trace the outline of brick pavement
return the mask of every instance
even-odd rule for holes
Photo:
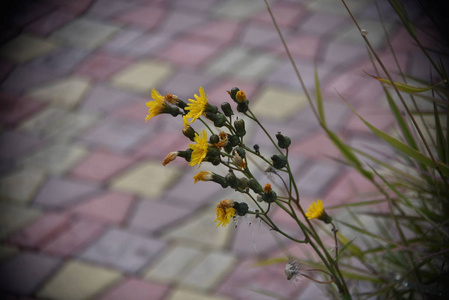
[[[203,85],[215,105],[228,100],[226,91],[236,85],[246,91],[254,110],[273,134],[279,131],[292,136],[291,156],[305,204],[320,196],[329,205],[345,201],[358,192],[372,188],[356,174],[327,158],[338,154],[314,120],[262,0],[86,0],[78,1],[45,0],[41,1],[19,1],[18,7],[8,15],[8,22],[1,35],[0,58],[1,99],[0,122],[0,293],[2,299],[89,299],[108,300],[141,299],[168,300],[277,299],[271,293],[290,299],[325,299],[316,286],[305,282],[295,285],[285,280],[282,265],[254,269],[252,263],[258,258],[279,255],[279,240],[256,222],[242,220],[237,227],[215,228],[213,207],[219,199],[238,195],[203,182],[193,185],[192,177],[197,172],[178,160],[164,168],[160,163],[168,152],[187,147],[171,117],[160,116],[145,123],[149,91],[154,87],[164,93],[171,92],[187,100]],[[271,0],[272,7],[308,88],[313,88],[314,61],[319,69],[330,126],[354,145],[378,145],[339,99],[335,88],[374,123],[386,129],[392,122],[381,100],[381,89],[360,71],[370,69],[363,42],[338,0]],[[374,45],[386,57],[385,42],[372,0],[350,1],[355,14],[360,17]],[[406,70],[414,71],[420,64],[403,30],[398,30],[394,18],[388,18],[387,28],[394,44],[400,45],[398,55]],[[268,149],[269,145],[260,130],[250,126],[247,139]],[[288,230],[296,229],[279,211],[273,217]],[[388,7],[380,5],[384,16],[392,16]],[[272,103],[274,98],[283,99],[282,105]]]

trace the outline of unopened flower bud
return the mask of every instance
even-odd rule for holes
[[[236,134],[240,137],[241,137],[245,136],[246,132],[245,127],[245,123],[243,119],[238,119],[234,121],[234,126],[236,130]]]
[[[163,162],[162,163],[163,166],[165,166],[172,161],[175,160],[178,155],[178,152],[170,152],[165,158]]]
[[[238,102],[237,107],[237,111],[241,113],[246,113],[248,111],[248,107],[249,103],[247,99],[246,101],[242,102]]]
[[[276,137],[278,141],[278,146],[281,148],[285,149],[289,147],[291,143],[291,139],[289,137],[282,135],[279,131],[276,135]]]
[[[239,179],[239,188],[243,189],[242,190],[247,188],[248,183],[248,179],[245,177],[243,177]]]
[[[285,156],[281,155],[273,155],[271,158],[273,165],[276,169],[280,169],[284,168],[287,164],[287,158]]]
[[[185,151],[178,151],[178,156],[182,157],[188,162],[190,162],[191,158],[191,153],[192,155],[193,150],[189,148]]]
[[[270,193],[262,193],[261,196],[263,201],[268,203],[272,203],[273,202],[277,199],[277,195],[276,192],[272,191],[268,192]]]
[[[210,136],[209,141],[210,144],[215,144],[219,142],[220,140],[219,136],[215,134],[214,134]]]
[[[192,141],[194,141],[195,135],[196,133],[194,129],[189,125],[188,125],[184,127],[182,131],[185,137],[186,136],[188,138]]]
[[[225,115],[225,116],[229,117],[233,115],[233,111],[230,104],[228,102],[224,102],[221,104],[221,108],[223,112]]]
[[[206,112],[206,118],[207,118],[213,122],[215,126],[219,128],[225,125],[226,123],[226,118],[223,114],[219,113]]]
[[[230,186],[235,189],[238,188],[239,184],[240,183],[238,179],[233,172],[229,172],[225,177],[226,180],[229,185]]]
[[[242,202],[241,203],[237,202],[234,201],[234,203],[233,207],[236,211],[236,214],[240,216],[242,216],[246,215],[249,209],[248,205],[246,203]]]
[[[248,187],[256,193],[261,193],[263,191],[262,187],[258,182],[256,179],[252,178],[248,180]]]
[[[240,92],[240,89],[236,87],[234,87],[234,89],[233,87],[229,93],[230,97],[236,102],[237,102],[236,95],[239,90]]]
[[[236,94],[236,101],[240,103],[245,102],[247,100],[246,95],[243,90],[239,90]]]
[[[228,135],[228,143],[231,147],[235,147],[236,146],[240,143],[240,140],[238,136],[234,135]]]

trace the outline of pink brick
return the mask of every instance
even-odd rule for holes
[[[145,29],[151,29],[155,27],[163,18],[165,14],[165,10],[159,7],[153,6],[154,7],[139,8],[126,13],[122,14],[115,19],[126,24],[132,25],[132,26]]]
[[[145,99],[143,98],[139,100],[141,101],[135,101],[131,103],[121,106],[116,109],[113,110],[111,116],[115,117],[124,118],[136,121],[141,121],[143,125],[141,126],[145,126],[145,118],[147,114],[148,110],[148,107],[144,104],[150,100],[149,98]]]
[[[356,198],[366,192],[374,191],[376,189],[371,182],[357,172],[358,171],[351,170],[350,171],[342,175],[334,182],[326,195],[323,199],[330,205],[338,205],[342,204],[357,201],[362,200]]]
[[[69,256],[73,255],[84,248],[88,243],[94,240],[100,235],[104,228],[102,224],[97,222],[92,221],[87,219],[81,219],[74,218],[69,222],[67,230],[63,232],[55,239],[48,242],[43,248],[44,251],[54,255],[63,256]]]
[[[201,24],[200,26],[196,27],[189,31],[191,35],[202,38],[207,40],[211,40],[224,43],[229,42],[235,37],[239,29],[239,23],[234,21],[223,20],[225,21],[217,21],[211,22],[207,24]]]
[[[116,72],[122,69],[131,63],[131,60],[116,56],[107,54],[95,54],[81,64],[76,73],[82,75],[87,76],[93,79],[101,81],[106,79]]]
[[[102,182],[106,180],[121,170],[128,166],[132,164],[133,160],[127,157],[119,155],[112,154],[105,152],[94,152],[82,162],[78,165],[72,170],[71,175],[85,179],[90,180],[97,182]]]
[[[47,35],[60,28],[72,20],[76,14],[61,10],[56,10],[50,14],[46,15],[27,26],[26,31],[30,32],[43,35]]]
[[[319,133],[311,136],[305,140],[300,141],[292,144],[289,150],[293,153],[298,154],[304,155],[318,159],[324,159],[328,160],[330,156],[331,157],[340,157],[340,152],[334,145],[328,136],[324,133]]]
[[[197,40],[187,37],[178,39],[169,44],[160,54],[161,57],[167,59],[172,62],[179,64],[183,66],[196,66],[205,62],[221,49],[216,44],[211,42],[207,42],[203,40]]]
[[[391,127],[394,122],[394,118],[390,110],[381,108],[369,107],[362,105],[358,108],[356,108],[357,113],[368,122],[372,125],[381,130],[384,131]],[[368,133],[373,133],[360,119],[357,115],[353,114],[347,123],[347,129],[357,131]]]
[[[132,196],[116,192],[108,192],[101,195],[92,198],[73,207],[71,210],[74,213],[83,215],[101,222],[112,223],[122,223],[124,220],[133,202],[133,198]]]
[[[316,58],[319,49],[320,43],[320,38],[316,36],[304,34],[299,36],[294,36],[290,38],[286,42],[290,52],[294,56],[301,56],[312,60]],[[278,54],[287,55],[284,47],[282,43],[276,43],[272,45],[273,50]]]
[[[36,113],[45,107],[46,103],[42,102],[28,100],[11,95],[5,94],[0,94],[0,124],[4,126],[11,127],[15,126],[27,118]]]
[[[274,16],[275,16],[277,24],[281,27],[295,27],[300,19],[304,12],[304,9],[299,5],[291,3],[280,3],[271,8]],[[254,20],[261,21],[266,23],[273,24],[272,19],[268,11],[264,11],[255,17]]]
[[[190,140],[183,136],[180,128],[180,132],[165,132],[158,135],[149,139],[145,142],[136,148],[133,156],[138,159],[150,156],[156,158],[163,160],[167,154],[174,151],[185,150],[188,148],[188,144],[191,143]],[[178,158],[169,164],[175,164],[179,163],[183,165],[186,161],[182,158]]]
[[[164,285],[147,281],[145,281],[135,278],[130,278],[125,281],[107,291],[107,292],[96,300],[121,300],[125,299],[142,300],[158,300],[162,299],[167,292],[168,291],[168,287]]]
[[[19,246],[36,248],[47,242],[49,239],[53,239],[62,231],[66,228],[69,222],[69,218],[67,214],[55,213],[48,213],[40,218],[35,222],[20,231],[11,238],[10,242]]]

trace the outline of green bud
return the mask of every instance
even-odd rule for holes
[[[282,135],[279,131],[276,135],[276,137],[278,141],[278,146],[281,148],[285,149],[289,147],[291,143],[291,139],[289,137]]]
[[[236,97],[237,92],[241,90],[240,89],[236,87],[235,87],[233,88],[232,88],[230,92],[230,96],[232,99],[233,100],[236,102],[237,102]]]
[[[247,100],[243,101],[245,102],[238,102],[237,107],[237,111],[241,113],[246,113],[248,110],[249,101]]]
[[[238,119],[234,121],[234,126],[236,130],[236,134],[240,137],[241,137],[245,136],[246,132],[245,127],[245,123],[243,119]]]
[[[233,111],[230,104],[228,102],[224,102],[221,104],[221,108],[223,112],[225,115],[225,116],[229,117],[233,115]]]
[[[226,118],[223,114],[219,113],[216,113],[206,112],[206,118],[207,118],[212,121],[213,121],[214,125],[214,126],[219,127],[219,128],[224,126],[226,123]]]
[[[225,151],[225,152],[229,154],[229,152],[230,154],[233,148],[233,146],[229,144],[229,141],[228,144],[223,147],[223,148]]]
[[[244,189],[246,189],[248,184],[248,179],[245,177],[243,177],[239,179],[239,188]]]
[[[194,141],[195,136],[196,132],[189,124],[185,129],[182,130],[184,131],[182,131],[184,135],[185,136],[191,140],[192,141]]]
[[[230,172],[225,176],[226,180],[229,185],[230,186],[235,189],[238,188],[239,184],[240,183],[238,178],[236,177],[234,173]]]
[[[233,208],[236,210],[236,214],[240,216],[242,216],[246,215],[249,209],[249,208],[247,204],[243,202],[239,203],[238,202],[234,202]]]
[[[248,180],[248,187],[254,191],[256,193],[261,193],[263,190],[262,186],[260,185],[256,179],[252,178]]]
[[[219,142],[220,140],[219,136],[215,134],[214,134],[210,136],[209,141],[210,144],[215,144]]]
[[[216,114],[218,112],[218,108],[215,106],[208,103],[207,103],[205,108],[205,112],[208,112]]]
[[[273,165],[276,169],[280,169],[284,168],[287,164],[287,158],[285,156],[281,155],[273,155],[271,158]]]
[[[217,183],[221,185],[223,189],[224,188],[227,188],[229,185],[226,180],[225,177],[221,176],[217,174],[213,173],[212,177],[212,181]]]
[[[261,196],[263,201],[269,203],[270,203],[274,202],[277,198],[277,196],[276,192],[272,191],[269,193],[262,193]]]
[[[240,142],[240,140],[238,136],[234,135],[228,135],[228,145],[230,145],[232,147],[237,146]]]
[[[212,158],[219,157],[220,155],[220,150],[216,148],[212,147],[209,147],[207,152],[207,156],[208,158]]]
[[[244,149],[240,147],[237,147],[233,150],[236,151],[241,158],[244,159],[246,155],[246,153]]]
[[[190,162],[192,152],[194,151],[190,148],[185,151],[178,151],[178,155],[179,157],[183,157],[187,162]]]

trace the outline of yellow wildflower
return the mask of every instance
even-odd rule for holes
[[[193,178],[194,179],[194,183],[197,183],[199,181],[208,181],[212,180],[212,172],[208,171],[200,171],[200,172],[196,174]]]
[[[236,94],[236,98],[237,102],[245,102],[247,98],[246,99],[246,95],[243,90],[239,90]]]
[[[207,104],[207,95],[205,95],[205,92],[203,87],[199,87],[199,92],[200,96],[194,95],[195,99],[196,100],[190,99],[189,100],[190,103],[188,103],[186,108],[185,109],[189,111],[186,116],[187,118],[191,118],[191,119],[190,123],[194,122],[197,119],[203,114],[206,108]]]
[[[305,214],[308,219],[318,219],[328,224],[332,222],[332,218],[328,215],[327,214],[324,209],[323,201],[317,198],[316,202],[312,202],[308,208],[306,213]]]
[[[159,92],[155,89],[152,89],[151,93],[151,97],[155,100],[153,101],[148,101],[146,104],[147,107],[149,107],[149,113],[146,118],[146,122],[147,121],[153,117],[162,113],[166,109],[168,105],[165,101],[165,97],[161,96]]]
[[[220,225],[224,227],[231,222],[231,218],[235,217],[236,211],[234,207],[234,201],[228,199],[220,201],[217,205],[216,210],[216,214],[217,218],[215,220],[216,224],[217,223],[216,227],[220,226]]]
[[[199,165],[206,156],[208,149],[207,135],[206,130],[203,130],[199,136],[196,132],[194,140],[197,144],[191,144],[190,143],[189,148],[193,150],[193,151],[191,155],[191,159],[189,165],[192,166]]]

